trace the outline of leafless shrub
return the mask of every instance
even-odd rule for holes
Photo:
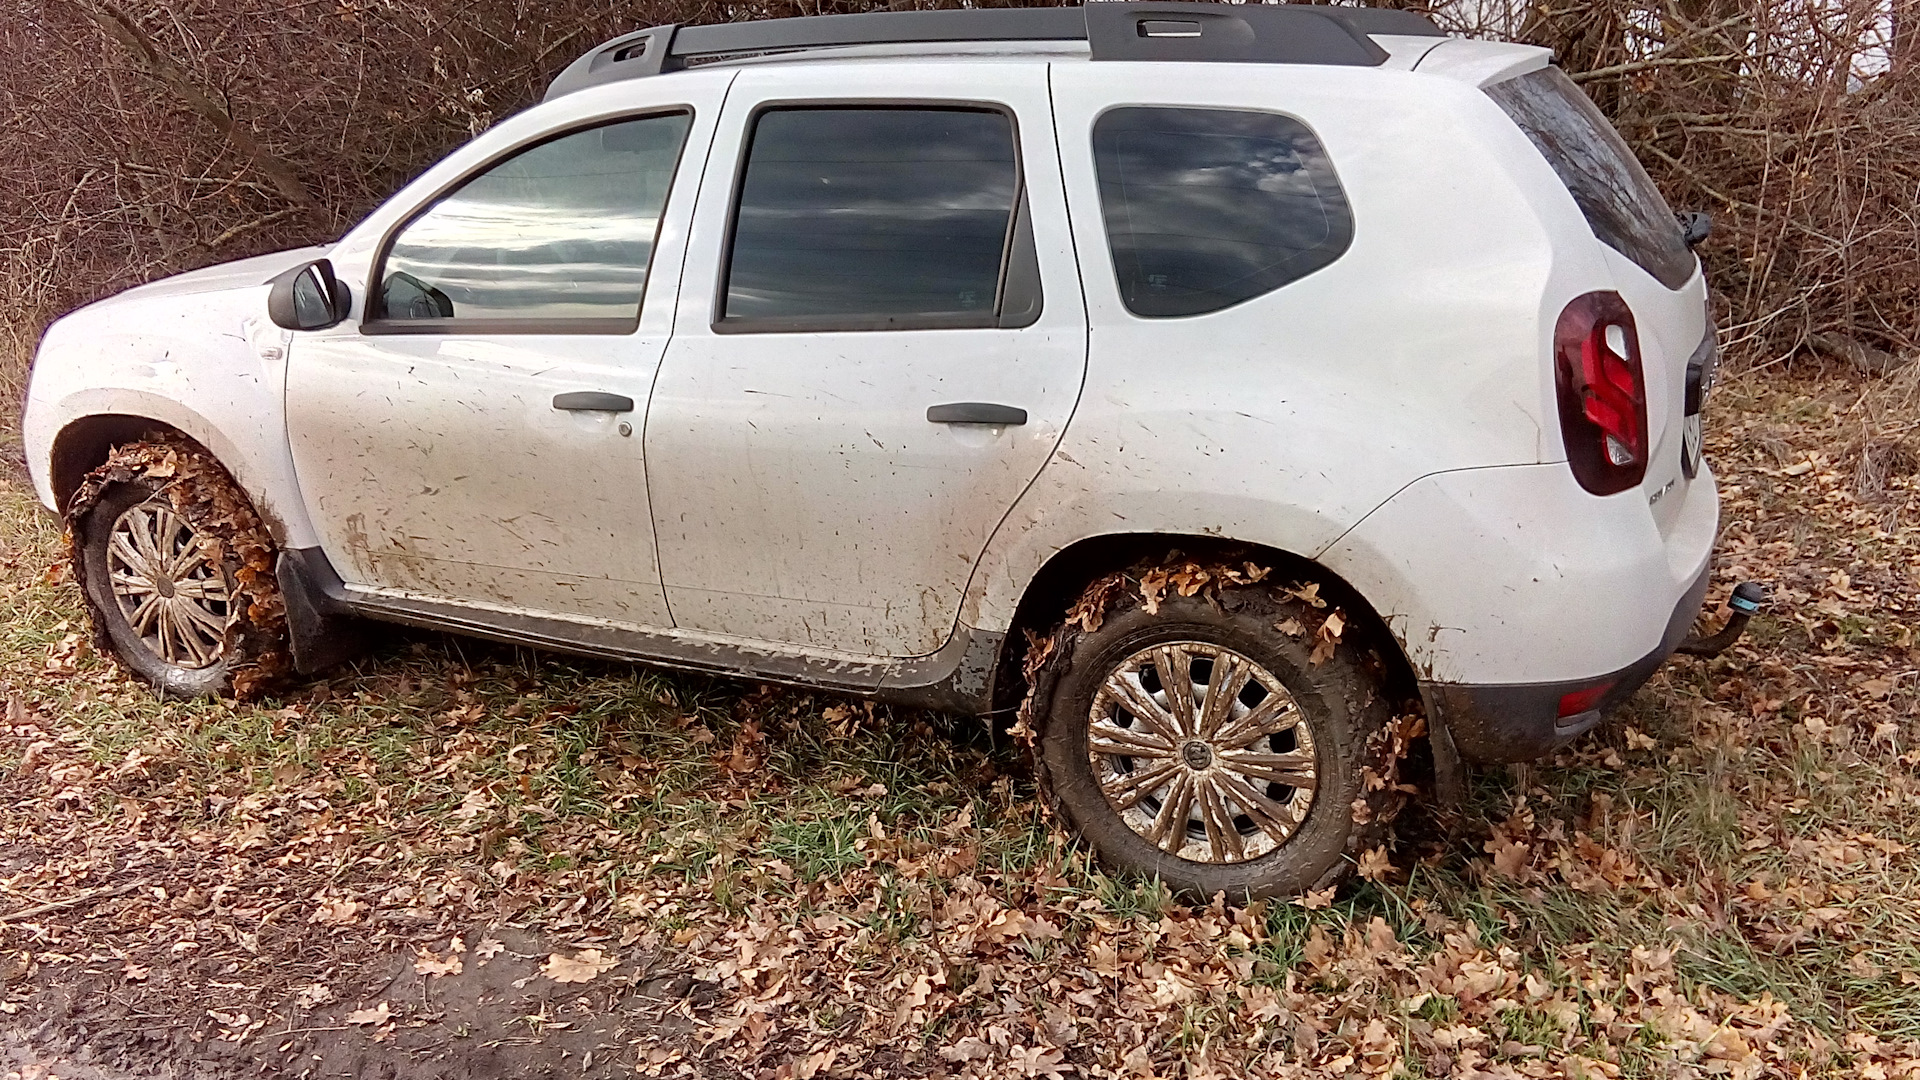
[[[547,79],[590,44],[633,26],[952,4],[953,0],[772,0],[734,5],[713,0],[561,0],[536,6],[517,0],[325,0],[289,5],[261,0],[0,0],[0,112],[7,134],[0,176],[0,318],[12,336],[30,342],[46,319],[83,301],[171,271],[333,237],[425,165],[501,116],[536,100]],[[1446,0],[1399,3],[1425,9],[1454,31],[1546,44],[1610,113],[1678,207],[1712,209],[1717,231],[1703,248],[1730,346],[1760,364],[1790,357],[1818,340],[1863,347],[1896,363],[1920,351],[1920,66],[1913,40],[1920,0]]]

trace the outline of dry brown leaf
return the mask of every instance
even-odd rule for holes
[[[1326,607],[1326,601],[1319,596],[1319,584],[1315,582],[1282,589],[1283,593],[1308,604],[1312,607],[1318,609]]]
[[[1384,844],[1363,852],[1359,858],[1357,872],[1362,879],[1369,881],[1381,881],[1389,879],[1395,871]]]
[[[1516,842],[1503,836],[1496,836],[1484,845],[1484,850],[1493,856],[1493,866],[1496,873],[1503,877],[1516,880],[1524,880],[1531,853],[1531,845]]]
[[[365,906],[359,902],[352,900],[328,900],[321,903],[308,920],[315,924],[337,926],[353,922],[357,915]]]
[[[600,949],[586,949],[578,952],[570,958],[558,953],[551,954],[543,964],[540,973],[550,980],[561,983],[587,983],[617,966],[618,961],[604,955]]]
[[[386,1001],[381,1001],[374,1007],[356,1010],[347,1014],[344,1018],[344,1022],[350,1025],[378,1025],[385,1024],[391,1018],[391,1011],[389,1005]]]
[[[1346,624],[1343,612],[1336,609],[1325,619],[1316,635],[1314,647],[1310,655],[1310,663],[1317,665],[1323,663],[1332,656],[1341,639]]]
[[[443,958],[423,947],[419,949],[413,966],[416,973],[431,978],[462,974],[464,966],[462,959],[456,954],[451,953]]]
[[[314,983],[300,989],[295,996],[296,1003],[302,1008],[311,1008],[330,1003],[336,999],[334,992],[328,987],[322,984]]]

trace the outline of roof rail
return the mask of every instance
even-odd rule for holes
[[[715,60],[850,45],[1014,41],[1088,41],[1092,60],[1216,61],[1378,66],[1388,55],[1367,37],[1371,34],[1437,36],[1442,33],[1424,16],[1400,10],[1291,4],[1128,1],[1091,3],[1082,7],[953,9],[816,16],[696,26],[662,25],[611,39],[578,59],[553,80],[545,96],[547,100],[594,85],[657,74]]]

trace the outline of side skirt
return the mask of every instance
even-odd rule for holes
[[[981,714],[991,709],[992,684],[1004,635],[960,625],[944,647],[927,656],[894,660],[841,659],[770,650],[679,632],[652,633],[542,616],[482,610],[428,600],[396,598],[363,593],[346,586],[318,547],[282,551],[277,569],[293,634],[296,669],[305,674],[358,654],[356,617],[444,631],[569,654],[635,662],[711,675],[749,679],[869,697],[895,704],[965,714]]]

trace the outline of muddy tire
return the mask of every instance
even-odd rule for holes
[[[273,571],[276,548],[251,503],[216,460],[193,444],[163,440],[116,447],[108,462],[88,475],[68,507],[73,569],[92,620],[95,646],[165,697],[255,697],[285,675],[289,650],[284,612]]]
[[[1315,632],[1330,614],[1279,590],[1253,584],[1190,597],[1167,596],[1153,613],[1131,588],[1106,610],[1089,632],[1069,624],[1056,632],[1032,701],[1042,779],[1053,806],[1111,869],[1160,879],[1176,893],[1194,901],[1224,893],[1232,901],[1325,889],[1345,878],[1358,854],[1383,840],[1395,793],[1380,789],[1379,751],[1393,719],[1378,663],[1352,644],[1340,644],[1314,662]]]

